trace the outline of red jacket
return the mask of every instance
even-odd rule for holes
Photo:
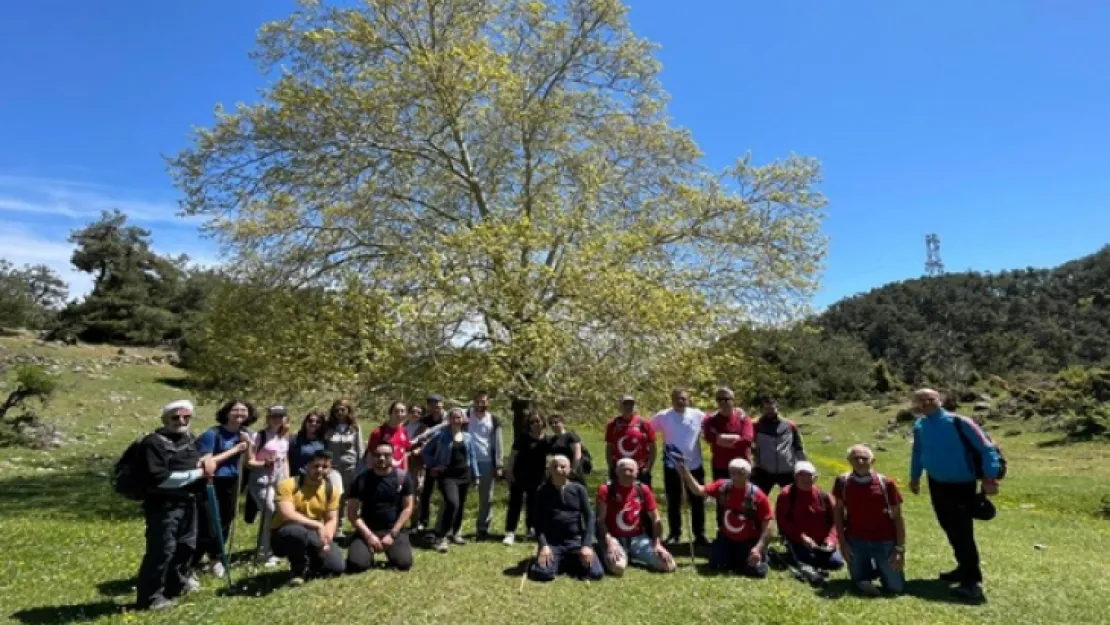
[[[702,426],[703,436],[710,446],[711,450],[711,465],[713,469],[726,469],[731,461],[736,458],[743,458],[750,462],[752,458],[752,447],[755,435],[752,419],[740,409],[736,409],[731,416],[723,416],[718,411],[704,418]],[[720,446],[717,442],[719,434],[740,434],[740,441],[733,447]]]

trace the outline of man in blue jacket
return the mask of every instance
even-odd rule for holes
[[[956,596],[972,601],[982,601],[980,558],[974,535],[973,515],[977,497],[977,473],[981,471],[984,494],[995,495],[998,491],[998,477],[1001,465],[998,451],[974,421],[943,410],[940,394],[931,388],[915,391],[913,399],[914,412],[923,416],[915,422],[912,454],[910,490],[916,495],[920,493],[920,478],[923,471],[927,473],[931,502],[938,522],[946,534],[957,561],[957,569],[940,575],[941,580],[959,585],[952,591]],[[977,468],[965,445],[965,439],[978,453],[982,466]]]

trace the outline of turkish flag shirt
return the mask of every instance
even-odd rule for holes
[[[405,426],[394,428],[388,422],[378,427],[371,433],[367,447],[367,455],[371,454],[373,449],[379,444],[388,443],[393,446],[393,467],[408,471],[408,454],[411,444]],[[369,462],[367,466],[374,466]]]
[[[715,497],[724,509],[720,529],[728,539],[737,542],[745,542],[757,540],[760,536],[764,527],[771,522],[774,516],[771,504],[766,495],[757,487],[750,483],[743,487],[731,486],[731,480],[721,479],[713,482],[705,487],[706,497]],[[749,496],[749,488],[754,510],[745,508],[745,501]],[[720,496],[727,488],[727,493],[724,501],[720,502]]]
[[[637,414],[626,420],[621,417],[616,417],[607,424],[605,438],[606,442],[613,445],[617,460],[624,458],[631,458],[636,461],[641,471],[646,470],[651,447],[656,441],[656,433],[650,422],[643,419]]]
[[[597,499],[597,506],[606,505],[605,523],[609,533],[618,538],[634,537],[646,532],[641,523],[641,513],[657,511],[657,503],[650,487],[643,483],[637,490],[636,485],[624,486],[617,484],[611,486],[615,492],[610,495],[610,484],[603,484],[598,488]],[[638,491],[642,491],[643,499],[639,496]]]

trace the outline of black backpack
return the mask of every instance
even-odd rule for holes
[[[195,441],[192,437],[186,436],[182,443],[177,445],[164,436],[156,432],[152,434],[140,436],[128,446],[115,464],[111,479],[113,490],[118,494],[130,500],[141,501],[145,499],[154,485],[150,483],[150,478],[145,456],[144,447],[148,438],[164,446],[173,451],[178,451],[195,445]]]
[[[972,467],[977,480],[984,480],[984,475],[982,465],[982,455],[971,441],[966,432],[967,424],[964,417],[957,415],[953,415],[953,423],[965,450],[968,460]],[[988,444],[994,447],[998,455],[1000,465],[997,479],[1004,479],[1007,473],[1008,463],[1000,446],[983,430],[979,428]]]
[[[593,461],[589,451],[585,445],[580,443],[581,447],[581,456],[579,470],[582,475],[587,475],[592,473],[593,469]]]

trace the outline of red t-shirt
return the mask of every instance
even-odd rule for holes
[[[792,542],[800,543],[803,533],[819,544],[837,544],[837,536],[832,509],[836,502],[829,497],[822,497],[822,492],[816,485],[809,491],[799,490],[793,495],[794,501],[791,505],[791,492],[795,490],[795,485],[788,485],[779,492],[775,507],[777,524],[781,534]]]
[[[380,443],[390,443],[393,447],[393,467],[408,471],[408,452],[411,446],[411,442],[403,425],[396,428],[386,423],[373,430],[370,436],[367,449],[368,455]]]
[[[610,497],[608,484],[603,484],[598,488],[597,497],[597,505],[606,505],[606,516],[605,521],[609,534],[619,538],[633,537],[644,533],[645,529],[641,523],[641,516],[643,512],[657,511],[657,503],[650,487],[645,484],[641,484],[640,489],[644,495],[641,502],[635,485],[623,486],[618,484],[614,485],[615,494]]]
[[[837,479],[833,494],[836,499],[844,503],[846,510],[846,525],[845,532],[847,536],[861,541],[876,542],[894,541],[897,537],[893,520],[888,513],[886,502],[882,493],[878,474],[872,473],[870,483],[861,483],[849,476],[846,480],[843,476]],[[902,505],[903,500],[895,482],[886,476],[885,479],[890,506]]]
[[[753,541],[759,538],[765,526],[773,520],[774,516],[769,499],[760,489],[750,483],[742,488],[733,485],[728,488],[727,498],[723,503],[724,511],[721,524],[721,530],[728,539],[737,542]],[[719,479],[704,487],[707,497],[717,497],[731,480]],[[749,496],[750,491],[755,512],[745,507],[745,501]]]
[[[726,416],[716,412],[708,416],[703,420],[702,429],[705,440],[709,443],[711,450],[711,466],[715,469],[727,469],[730,462],[736,458],[742,458],[750,462],[752,458],[752,447],[755,435],[752,419],[742,411],[738,409],[731,415]],[[732,447],[725,447],[717,444],[719,434],[738,434],[741,439]]]
[[[629,458],[635,459],[641,471],[646,469],[651,447],[656,441],[656,433],[650,422],[643,419],[638,415],[634,415],[631,419],[626,420],[621,417],[614,418],[606,426],[605,441],[614,446],[616,459]]]

